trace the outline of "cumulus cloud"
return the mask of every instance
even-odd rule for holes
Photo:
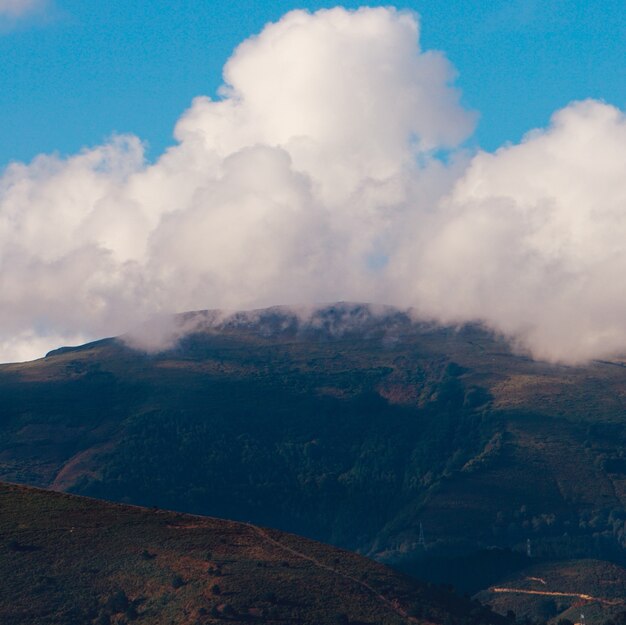
[[[476,318],[525,345],[538,358],[575,362],[626,351],[626,117],[617,109],[594,100],[575,103],[554,114],[549,129],[531,131],[519,145],[505,146],[494,154],[478,153],[440,208],[426,244],[415,255],[409,250],[403,266],[419,261],[432,270],[420,273],[412,283],[414,297],[422,311],[448,323]]]
[[[226,65],[220,99],[197,98],[175,126],[176,143],[154,164],[145,163],[141,140],[127,135],[66,159],[42,155],[29,164],[10,164],[0,179],[0,358],[6,360],[39,356],[44,346],[120,333],[153,317],[135,342],[153,350],[180,335],[162,323],[165,313],[208,308],[234,309],[340,300],[372,301],[414,308],[423,317],[453,324],[476,320],[508,335],[539,357],[570,361],[606,355],[626,348],[626,294],[618,278],[626,269],[625,234],[624,115],[610,106],[592,101],[572,105],[556,114],[550,129],[530,133],[521,144],[470,157],[459,147],[472,131],[476,116],[460,107],[453,68],[441,53],[420,50],[416,15],[385,8],[357,10],[293,11],[238,47]]]

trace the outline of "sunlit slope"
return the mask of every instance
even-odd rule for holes
[[[235,522],[125,506],[20,486],[0,484],[0,622],[14,625],[130,623],[170,624],[241,623],[298,623],[316,625],[347,623],[370,623],[396,625],[407,623],[501,623],[505,622],[483,608],[442,589],[419,584],[363,557],[292,535]]]
[[[518,559],[531,538],[533,558],[623,558],[626,485],[626,369],[620,361],[569,367],[533,362],[479,328],[454,329],[414,325],[400,312],[373,316],[365,306],[343,304],[321,310],[305,325],[284,310],[272,309],[217,327],[208,325],[183,340],[178,348],[151,356],[129,349],[121,341],[109,340],[57,353],[33,363],[0,366],[0,476],[7,480],[46,486],[109,499],[239,519],[281,528],[363,552],[403,566],[416,574],[449,580],[472,592],[488,586],[496,576],[526,564]],[[468,555],[495,546],[508,549],[499,565],[484,571]],[[426,547],[419,542],[419,523],[424,529]]]

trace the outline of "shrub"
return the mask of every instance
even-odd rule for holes
[[[114,594],[110,596],[106,602],[105,607],[108,612],[114,614],[120,613],[124,613],[130,606],[130,602],[124,591],[118,589]]]

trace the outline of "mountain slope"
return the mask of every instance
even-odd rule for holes
[[[241,523],[112,504],[14,485],[0,484],[0,622],[15,625],[110,623],[236,623],[298,623],[307,624],[370,623],[396,625],[411,623],[505,623],[502,619],[476,604],[455,596],[446,590],[422,585],[360,556],[292,535]]]
[[[150,357],[112,339],[58,352],[33,363],[0,366],[0,478],[110,499],[245,520],[276,527],[372,555],[429,579],[450,582],[473,593],[537,559],[588,558],[623,560],[626,541],[626,367],[619,361],[572,368],[531,361],[478,327],[442,328],[413,324],[405,315],[388,309],[379,315],[360,305],[337,305],[318,311],[304,322],[286,310],[272,309],[217,322],[210,312],[184,316],[196,328],[173,349]],[[532,540],[532,560],[525,557],[526,540]],[[419,541],[420,522],[425,532],[426,548]]]

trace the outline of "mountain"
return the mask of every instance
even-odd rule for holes
[[[226,317],[212,311],[179,316],[177,324],[186,331],[174,348],[152,355],[131,349],[123,339],[109,339],[79,347],[59,350],[36,362],[0,366],[0,479],[47,487],[110,500],[249,521],[297,533],[380,559],[418,577],[449,583],[466,592],[476,593],[539,563],[590,559],[626,565],[626,363],[618,360],[573,367],[535,362],[480,327],[447,328],[415,323],[404,312],[340,303],[304,314],[278,308]]]
[[[292,535],[248,524],[115,504],[9,484],[0,485],[0,622],[14,625],[144,623],[159,624],[257,623],[262,624],[296,623],[315,625],[398,625],[412,623],[432,623],[505,625],[505,620],[479,605],[441,588],[418,583],[364,557]]]

